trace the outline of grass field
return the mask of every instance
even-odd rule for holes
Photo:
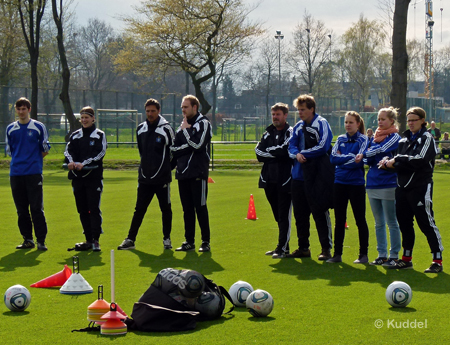
[[[276,245],[277,228],[263,191],[257,188],[259,171],[217,171],[210,174],[216,183],[209,185],[208,203],[210,212],[212,253],[185,252],[163,250],[160,214],[156,199],[150,206],[136,242],[136,251],[116,251],[116,301],[130,315],[133,304],[148,287],[160,270],[167,267],[195,269],[227,288],[240,279],[271,293],[276,304],[268,318],[254,318],[244,309],[236,309],[232,314],[215,321],[198,323],[196,330],[183,333],[147,333],[131,332],[124,336],[110,337],[92,333],[71,333],[71,330],[87,327],[87,308],[96,298],[96,293],[74,296],[60,294],[58,288],[43,289],[29,288],[32,298],[31,306],[23,313],[11,313],[3,304],[0,315],[0,338],[3,344],[84,344],[92,342],[100,344],[136,344],[140,342],[166,344],[414,344],[445,343],[450,340],[448,297],[450,282],[448,271],[450,267],[444,260],[444,273],[427,275],[422,272],[432,263],[425,237],[417,230],[413,270],[397,271],[373,266],[352,264],[358,254],[357,231],[351,214],[348,219],[349,228],[346,235],[342,264],[328,264],[317,260],[320,248],[313,222],[311,240],[312,258],[275,260],[263,253]],[[34,249],[24,251],[14,250],[21,240],[17,225],[17,217],[10,190],[7,169],[0,171],[0,187],[2,240],[0,244],[0,291],[4,292],[10,286],[16,284],[27,286],[61,270],[66,263],[71,267],[73,253],[66,250],[75,243],[84,240],[69,181],[63,171],[45,170],[44,201],[49,231],[47,239],[48,252],[40,252]],[[106,300],[110,301],[110,250],[116,248],[126,236],[134,208],[136,193],[136,171],[105,171],[102,205],[104,234],[101,238],[102,252],[79,252],[80,272],[95,290],[103,283]],[[449,235],[448,197],[450,193],[450,171],[437,171],[435,175],[434,202],[435,215],[445,246]],[[412,303],[405,309],[392,309],[385,300],[385,288],[394,280],[406,281],[413,289]],[[177,246],[184,240],[182,216],[177,186],[175,181],[172,185],[173,221],[172,243]],[[369,260],[377,257],[373,218],[369,208],[367,215],[370,232]],[[254,195],[258,221],[245,220],[250,194]],[[413,328],[413,321],[426,323],[426,328]],[[291,248],[296,248],[297,236],[292,234]],[[384,323],[381,328],[374,327],[378,319]],[[196,245],[200,244],[199,234]]]

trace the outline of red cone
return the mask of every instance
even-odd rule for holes
[[[255,220],[257,219],[253,195],[250,195],[250,198],[248,210],[247,217],[246,219],[251,220]]]
[[[58,287],[63,286],[66,281],[68,280],[72,273],[72,270],[66,265],[64,265],[64,269],[60,272],[54,274],[31,285],[29,286],[32,287],[42,288],[53,287]]]

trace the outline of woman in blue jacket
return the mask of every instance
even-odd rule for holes
[[[335,167],[334,196],[333,200],[335,215],[335,240],[334,238],[335,249],[334,256],[326,261],[331,263],[342,262],[343,246],[345,234],[345,228],[347,208],[348,202],[350,201],[353,212],[358,229],[360,246],[358,259],[353,262],[356,264],[368,263],[368,244],[369,232],[365,216],[365,193],[364,164],[361,159],[356,161],[357,154],[363,154],[367,147],[368,140],[364,133],[364,121],[357,112],[351,111],[345,115],[345,126],[346,134],[340,135],[337,140],[333,148],[330,160]]]
[[[401,238],[399,226],[397,222],[395,203],[395,190],[397,186],[397,174],[392,170],[380,169],[379,162],[385,159],[390,159],[394,156],[397,149],[400,138],[397,125],[397,112],[394,107],[380,109],[378,115],[378,127],[373,138],[369,143],[367,151],[359,158],[364,157],[366,164],[370,167],[367,176],[367,183],[366,187],[375,223],[378,257],[369,264],[374,265],[392,266],[396,264],[401,246]],[[388,250],[386,224],[388,225],[391,245],[388,259]]]

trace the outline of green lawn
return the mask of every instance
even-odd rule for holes
[[[320,248],[313,221],[311,240],[312,258],[275,260],[263,254],[276,245],[277,228],[263,191],[257,188],[259,171],[217,171],[210,174],[216,183],[209,185],[208,202],[211,226],[212,253],[178,252],[163,249],[160,214],[156,199],[150,206],[133,251],[116,251],[116,300],[129,315],[134,303],[148,287],[160,270],[167,267],[196,269],[227,289],[239,279],[271,293],[276,304],[268,318],[254,318],[244,309],[236,309],[232,314],[215,321],[199,323],[196,330],[183,333],[148,333],[130,332],[126,336],[112,337],[89,333],[71,333],[71,330],[87,327],[87,308],[96,298],[96,293],[74,296],[60,294],[57,288],[43,289],[29,288],[33,298],[30,307],[23,313],[9,312],[4,305],[0,314],[0,334],[3,344],[86,344],[92,342],[104,344],[135,344],[143,342],[162,344],[414,344],[446,343],[450,338],[448,295],[450,265],[444,260],[444,273],[425,275],[422,271],[432,263],[425,237],[417,230],[413,270],[397,271],[373,266],[352,264],[358,254],[358,240],[353,215],[349,216],[342,264],[328,264],[317,260]],[[20,251],[14,249],[21,241],[17,225],[17,217],[10,190],[7,169],[0,172],[0,187],[2,238],[0,245],[0,292],[15,284],[27,286],[62,269],[64,264],[71,266],[73,253],[66,250],[84,239],[70,185],[64,172],[57,170],[45,170],[44,201],[49,231],[47,242],[48,252],[34,250]],[[102,253],[80,252],[80,272],[95,290],[103,283],[106,300],[110,301],[110,250],[116,248],[126,236],[134,208],[136,195],[137,171],[105,171],[102,205],[105,233],[101,236]],[[435,215],[445,246],[449,235],[448,197],[450,190],[450,171],[436,171],[435,176],[434,201]],[[413,289],[412,303],[405,309],[392,309],[385,300],[385,288],[394,280],[406,281]],[[177,186],[176,181],[172,185],[172,198],[174,214],[172,240],[175,247],[184,240],[182,215]],[[367,218],[371,232],[369,259],[376,258],[373,218],[369,208]],[[250,194],[254,195],[258,221],[245,220]],[[393,320],[398,325],[407,322],[426,322],[427,328],[393,328],[387,324]],[[292,250],[296,247],[297,237],[293,233],[291,241]],[[375,327],[376,320],[382,320],[384,324],[380,329]],[[201,239],[197,236],[197,247]]]

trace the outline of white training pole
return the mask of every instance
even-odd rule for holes
[[[115,302],[115,277],[114,258],[114,251],[112,248],[111,253],[111,303]]]

